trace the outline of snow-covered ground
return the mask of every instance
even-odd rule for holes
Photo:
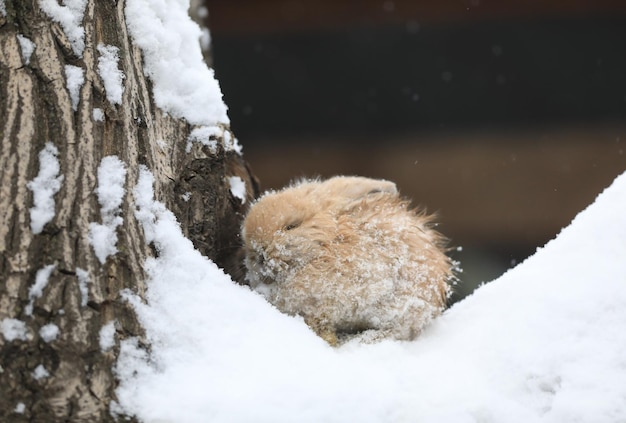
[[[138,218],[162,255],[146,264],[150,275],[146,304],[130,294],[153,348],[149,356],[136,347],[136,340],[123,341],[117,370],[122,382],[117,391],[121,408],[147,422],[430,422],[626,422],[626,186],[626,174],[622,175],[556,238],[530,258],[447,311],[413,342],[387,341],[371,345],[349,344],[335,350],[316,337],[300,319],[281,314],[255,292],[237,285],[210,261],[199,254],[182,234],[171,212],[152,200],[150,173],[144,168],[135,191]]]
[[[626,422],[626,174],[622,175],[560,234],[532,257],[445,312],[419,338],[411,342],[386,341],[369,345],[352,343],[332,349],[299,319],[281,314],[255,292],[236,284],[210,261],[193,248],[192,243],[183,236],[173,214],[153,198],[151,172],[143,167],[134,189],[135,217],[143,224],[147,242],[154,242],[161,255],[145,263],[149,277],[146,303],[128,291],[124,297],[134,305],[150,342],[150,353],[139,347],[136,339],[123,340],[116,370],[121,381],[112,413],[125,412],[147,422],[595,422]],[[186,45],[200,34],[185,14],[189,3],[184,0],[129,0],[126,11],[131,35],[143,51],[147,75],[153,79],[157,104],[166,111],[199,126],[202,132],[220,132],[217,123],[229,123],[213,73],[202,67],[199,49],[179,49],[183,38]],[[203,87],[203,103],[195,104],[196,87]],[[114,343],[107,331],[101,336],[107,349]],[[178,70],[188,63],[188,78],[178,78]],[[6,324],[2,331],[19,334],[19,327]]]

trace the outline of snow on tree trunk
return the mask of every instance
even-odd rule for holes
[[[159,252],[149,244],[135,216],[133,193],[141,163],[155,175],[155,197],[176,214],[183,230],[199,250],[228,270],[237,270],[238,224],[248,202],[237,197],[229,181],[236,177],[245,183],[247,199],[255,195],[257,186],[239,152],[225,115],[212,122],[193,119],[156,101],[153,90],[160,75],[149,72],[149,46],[141,45],[139,30],[128,22],[138,17],[133,8],[151,13],[146,1],[44,0],[0,0],[0,170],[0,414],[0,421],[111,421],[110,406],[117,383],[112,370],[123,338],[143,335],[131,305],[121,299],[120,292],[126,288],[140,295],[145,291],[143,261]]]

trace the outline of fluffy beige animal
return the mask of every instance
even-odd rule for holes
[[[410,209],[407,201],[401,199],[394,183],[360,177],[338,176],[325,181],[304,180],[277,192],[266,193],[252,205],[243,223],[242,234],[245,243],[247,278],[252,288],[260,292],[283,313],[302,316],[307,324],[331,345],[357,337],[364,341],[389,337],[401,340],[412,340],[429,321],[444,309],[452,276],[451,260],[446,256],[443,237],[431,228],[431,217]]]

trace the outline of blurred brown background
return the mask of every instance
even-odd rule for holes
[[[459,295],[470,292],[477,283],[491,280],[547,243],[626,168],[626,0],[535,0],[505,1],[463,0],[422,1],[319,0],[315,1],[257,0],[206,0],[212,37],[214,66],[228,106],[233,128],[244,147],[244,154],[265,189],[278,188],[296,177],[353,174],[395,180],[404,196],[440,215],[440,230],[463,250],[453,253],[464,269]]]

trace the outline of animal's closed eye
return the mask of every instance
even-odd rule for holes
[[[286,225],[284,228],[287,231],[294,229],[298,227],[302,224],[302,221],[295,221]]]

